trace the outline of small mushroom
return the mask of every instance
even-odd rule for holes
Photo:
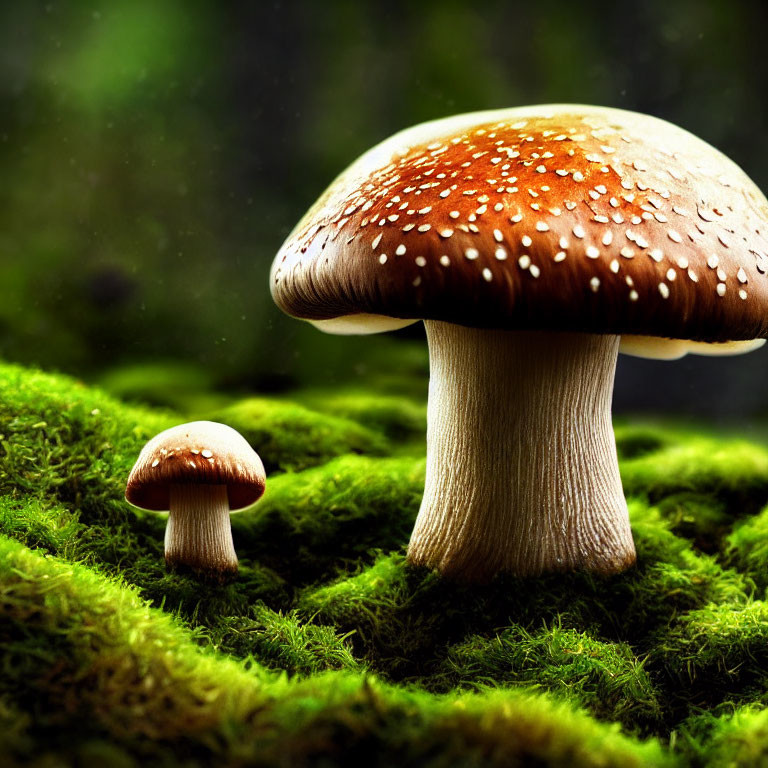
[[[577,569],[606,573],[621,571],[635,562],[635,550],[619,473],[610,409],[618,351],[669,360],[687,354],[734,354],[758,348],[768,334],[768,201],[743,171],[717,150],[678,127],[649,116],[616,109],[568,104],[525,107],[457,116],[409,128],[367,152],[342,173],[296,227],[277,254],[271,273],[272,296],[283,311],[333,333],[376,333],[424,320],[430,355],[426,487],[409,546],[409,560],[464,580],[483,580],[502,570],[522,575]]]
[[[216,581],[226,581],[237,573],[238,561],[233,542],[229,513],[250,506],[260,498],[265,489],[265,470],[258,455],[238,432],[226,425],[207,421],[198,421],[177,426],[161,432],[144,446],[128,478],[125,496],[127,501],[139,508],[157,511],[170,511],[164,540],[166,565],[172,569],[185,567],[206,578]]]

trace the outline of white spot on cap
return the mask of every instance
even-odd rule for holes
[[[742,283],[747,283],[747,277],[746,273],[743,268],[740,267],[737,273],[737,279]]]
[[[395,252],[396,255],[404,255],[406,252],[406,246],[402,244],[399,244]]]
[[[658,286],[659,292],[664,299],[668,299],[670,295],[670,290],[666,283],[662,282]]]
[[[506,250],[502,247],[498,247],[495,251],[494,255],[496,259],[501,261],[506,260],[507,256]]]
[[[202,449],[201,454],[204,458],[209,459],[213,457],[213,452],[209,449]]]
[[[711,254],[707,260],[707,266],[712,269],[717,269],[719,262],[719,257],[715,254]]]
[[[503,233],[498,229],[494,229],[493,232],[494,239],[499,243],[503,241]]]
[[[573,234],[578,238],[584,238],[586,233],[584,229],[581,225],[577,225],[573,227]]]
[[[541,232],[545,232],[550,230],[549,225],[544,222],[539,221],[541,222],[537,222],[536,227],[537,231]]]
[[[461,213],[457,210],[451,210],[453,211],[449,212],[449,216],[454,219],[455,219],[459,218],[460,214]]]
[[[450,228],[445,228],[439,231],[440,236],[444,238],[448,238],[452,236],[454,230]]]
[[[598,248],[591,245],[586,248],[586,254],[588,258],[595,259],[599,258],[600,252]]]
[[[566,255],[565,251],[560,251],[554,255],[554,261],[559,263],[560,262],[564,261],[566,259]]]
[[[493,276],[491,270],[485,267],[482,271],[482,275],[485,280],[489,282],[491,281]]]
[[[519,213],[515,215],[511,217],[510,216],[510,221],[514,223],[519,223],[523,218],[522,214]]]
[[[521,239],[522,244],[524,247],[528,247],[532,244],[532,240],[530,236],[526,235],[523,235]]]
[[[417,266],[422,267],[426,266],[426,262],[427,264],[426,258],[422,256],[418,256],[417,258],[416,256],[415,262]]]
[[[464,253],[466,258],[469,260],[476,260],[479,256],[479,252],[476,248],[470,247],[466,248]]]
[[[525,270],[529,268],[531,264],[531,258],[526,254],[524,254],[519,257],[518,261],[519,267]]]
[[[379,233],[374,239],[371,244],[372,250],[375,250],[378,246],[382,238],[383,234],[384,233]]]
[[[676,278],[676,273],[674,269],[673,268],[669,268],[666,274],[666,277],[669,282],[673,282]]]
[[[597,277],[592,277],[590,280],[590,287],[593,292],[597,292],[599,290],[600,284],[600,279]]]
[[[538,278],[540,274],[540,270],[538,266],[531,264],[529,270],[530,275],[534,278]]]
[[[386,263],[388,258],[386,254],[382,253],[379,257],[379,261],[382,265]]]
[[[612,273],[618,273],[620,269],[620,265],[618,261],[619,260],[614,259],[610,263],[609,267]]]
[[[439,260],[441,265],[447,268],[450,264],[450,258],[446,255],[442,255]]]
[[[669,239],[677,243],[681,243],[682,239],[681,235],[675,230],[668,230],[667,234],[668,234]]]
[[[745,300],[747,299],[748,295],[747,291],[741,288],[738,292],[740,299]]]
[[[159,459],[154,459],[152,463],[151,462],[151,467],[153,468],[158,466],[160,462]]]
[[[716,287],[716,291],[718,296],[722,297],[725,295],[726,291],[726,287],[725,283],[719,282]]]
[[[630,301],[637,301],[639,297],[638,292],[634,289],[630,291],[629,296]]]
[[[663,259],[663,252],[658,249],[654,249],[649,252],[649,256],[655,261],[659,264]]]
[[[608,230],[604,234],[602,238],[602,244],[606,246],[610,245],[613,239],[612,231]]]

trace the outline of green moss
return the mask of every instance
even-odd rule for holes
[[[391,678],[427,681],[434,674],[451,645],[479,632],[491,633],[512,623],[529,632],[536,632],[543,622],[583,632],[598,631],[608,640],[627,643],[641,656],[651,649],[657,631],[676,617],[717,600],[739,605],[747,601],[751,583],[735,571],[724,569],[713,557],[691,551],[689,542],[674,535],[656,510],[636,501],[631,506],[633,526],[638,552],[638,566],[612,579],[577,573],[547,575],[533,580],[501,576],[485,587],[465,587],[447,582],[423,570],[406,567],[400,554],[386,555],[354,575],[304,591],[298,604],[303,611],[346,632],[355,632],[350,638],[358,654],[367,660],[376,671]]]
[[[714,553],[722,547],[723,539],[728,533],[733,522],[733,513],[725,501],[704,493],[684,492],[667,495],[659,501],[658,508],[661,515],[669,521],[672,531],[678,535],[691,540],[698,550]]]
[[[214,392],[211,371],[200,366],[180,361],[162,361],[125,365],[111,369],[99,377],[98,384],[111,394],[124,400],[138,402],[154,406],[167,407],[183,413],[193,413],[220,407],[225,399],[222,395]]]
[[[530,632],[518,626],[509,627],[491,637],[475,635],[451,647],[442,666],[442,675],[437,678],[443,687],[522,686],[540,688],[555,692],[584,706],[603,719],[619,721],[629,728],[656,727],[661,723],[663,710],[662,698],[643,667],[643,663],[626,643],[606,642],[587,633],[555,625],[542,627]]]
[[[273,611],[262,605],[257,605],[250,608],[247,616],[225,617],[219,623],[223,639],[216,645],[217,649],[238,657],[252,657],[265,666],[283,670],[291,674],[309,675],[323,671],[335,669],[364,672],[366,667],[354,658],[346,642],[346,638],[340,636],[333,627],[320,626],[303,622],[295,610],[286,615]]]
[[[12,495],[22,494],[39,499],[50,499],[77,506],[89,517],[100,518],[104,501],[122,497],[125,479],[140,448],[149,437],[174,423],[173,416],[141,408],[125,406],[109,396],[66,377],[50,375],[10,365],[0,365],[0,493]]]
[[[683,729],[685,751],[690,754],[692,763],[709,768],[765,768],[768,764],[768,710],[756,705],[746,705],[728,713],[716,716],[706,713],[696,715],[686,722]]]
[[[426,405],[422,400],[416,401],[407,397],[390,395],[383,393],[372,393],[368,390],[352,390],[332,391],[317,390],[296,393],[292,396],[299,399],[311,407],[351,419],[370,428],[383,433],[394,442],[410,441],[416,439],[422,443],[426,432]]]
[[[726,542],[729,561],[747,573],[761,589],[768,589],[768,506],[758,514],[739,523],[728,536]]]
[[[371,560],[370,553],[376,548],[393,549],[407,542],[418,508],[423,488],[424,461],[404,458],[390,459],[348,456],[338,458],[321,467],[271,478],[263,500],[254,508],[233,517],[234,536],[243,552],[269,566],[297,584],[335,575],[341,566]]]
[[[638,555],[637,566],[610,579],[575,572],[524,579],[502,576],[483,586],[461,586],[405,564],[404,551],[420,501],[424,480],[423,405],[394,390],[381,396],[359,391],[301,393],[306,405],[260,398],[230,401],[211,415],[244,430],[272,469],[263,501],[231,518],[241,571],[230,585],[202,584],[190,575],[166,572],[163,559],[164,516],[134,510],[123,501],[124,481],[142,444],[155,432],[189,417],[128,404],[67,378],[0,364],[0,536],[0,567],[0,753],[22,766],[34,758],[65,765],[222,764],[356,765],[376,754],[381,764],[468,765],[480,764],[607,765],[674,763],[705,765],[710,760],[748,760],[761,733],[757,707],[766,701],[768,611],[759,597],[768,586],[764,529],[768,526],[768,450],[744,441],[702,435],[689,428],[625,424],[616,433]],[[644,745],[625,734],[654,737]]]
[[[640,432],[647,449],[637,452],[636,446],[620,464],[623,484],[627,494],[643,494],[655,500],[670,494],[689,491],[705,494],[728,503],[733,516],[753,513],[768,500],[768,449],[743,440],[698,434],[690,430],[650,430],[646,427]],[[617,429],[617,444],[621,446],[632,439],[633,429],[624,427]],[[658,442],[656,447],[647,443],[654,433]]]
[[[674,621],[668,631],[661,633],[652,654],[653,663],[661,666],[679,683],[699,691],[711,702],[718,702],[727,696],[738,697],[740,693],[752,693],[748,687],[758,684],[763,685],[768,676],[768,604],[758,600],[751,600],[743,604],[713,603],[688,612]]]
[[[213,420],[225,423],[240,431],[260,455],[268,472],[279,470],[300,470],[323,463],[334,457],[348,453],[381,455],[387,451],[388,444],[384,436],[348,419],[319,413],[299,405],[260,398],[247,398],[205,416]]]
[[[83,568],[36,554],[9,540],[0,538],[0,642],[6,665],[0,695],[12,690],[22,708],[36,706],[36,729],[45,729],[66,760],[79,750],[81,738],[93,744],[99,732],[109,732],[112,749],[123,749],[147,762],[163,762],[172,748],[175,759],[189,765],[233,765],[256,760],[262,764],[309,765],[367,755],[381,766],[397,761],[430,766],[461,764],[509,765],[511,761],[537,760],[540,764],[586,766],[607,765],[669,765],[658,744],[635,742],[571,709],[542,697],[504,692],[446,697],[392,688],[366,676],[327,672],[296,684],[249,661],[246,667],[216,654],[201,652],[188,634],[169,617],[142,604],[136,594]],[[61,728],[68,717],[76,717],[80,728],[74,733]]]
[[[9,496],[0,496],[0,533],[17,539],[30,546],[44,549],[53,553],[74,553],[78,548],[77,536],[82,533],[83,526],[77,523],[76,515],[63,506],[55,504],[45,504],[35,498],[17,498]]]

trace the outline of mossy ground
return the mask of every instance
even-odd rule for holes
[[[404,564],[404,549],[419,503],[423,479],[424,402],[415,394],[353,390],[297,392],[293,398],[237,398],[189,392],[177,401],[152,391],[152,405],[130,404],[66,378],[4,364],[0,369],[0,764],[11,766],[393,765],[748,766],[768,763],[768,450],[757,444],[681,427],[620,423],[615,431],[639,557],[637,567],[613,579],[574,574],[522,580],[502,576],[486,587],[461,587]],[[268,491],[260,504],[232,517],[241,569],[228,586],[201,584],[189,575],[167,573],[162,560],[163,517],[134,510],[123,501],[124,480],[141,446],[155,431],[200,416],[226,421],[249,437],[269,468]]]

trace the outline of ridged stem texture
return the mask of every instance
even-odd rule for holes
[[[435,321],[426,321],[431,367],[428,412],[426,489],[408,549],[411,563],[435,567],[445,575],[464,581],[484,581],[501,571],[528,576],[548,571],[585,570],[607,573],[620,571],[635,562],[635,550],[619,473],[611,416],[612,390],[619,343],[619,336],[540,332],[515,332],[471,328]]]
[[[214,579],[225,580],[237,572],[238,562],[232,537],[227,487],[222,485],[171,484],[170,489],[170,511],[165,537],[165,556],[168,566],[174,568],[184,567]]]

